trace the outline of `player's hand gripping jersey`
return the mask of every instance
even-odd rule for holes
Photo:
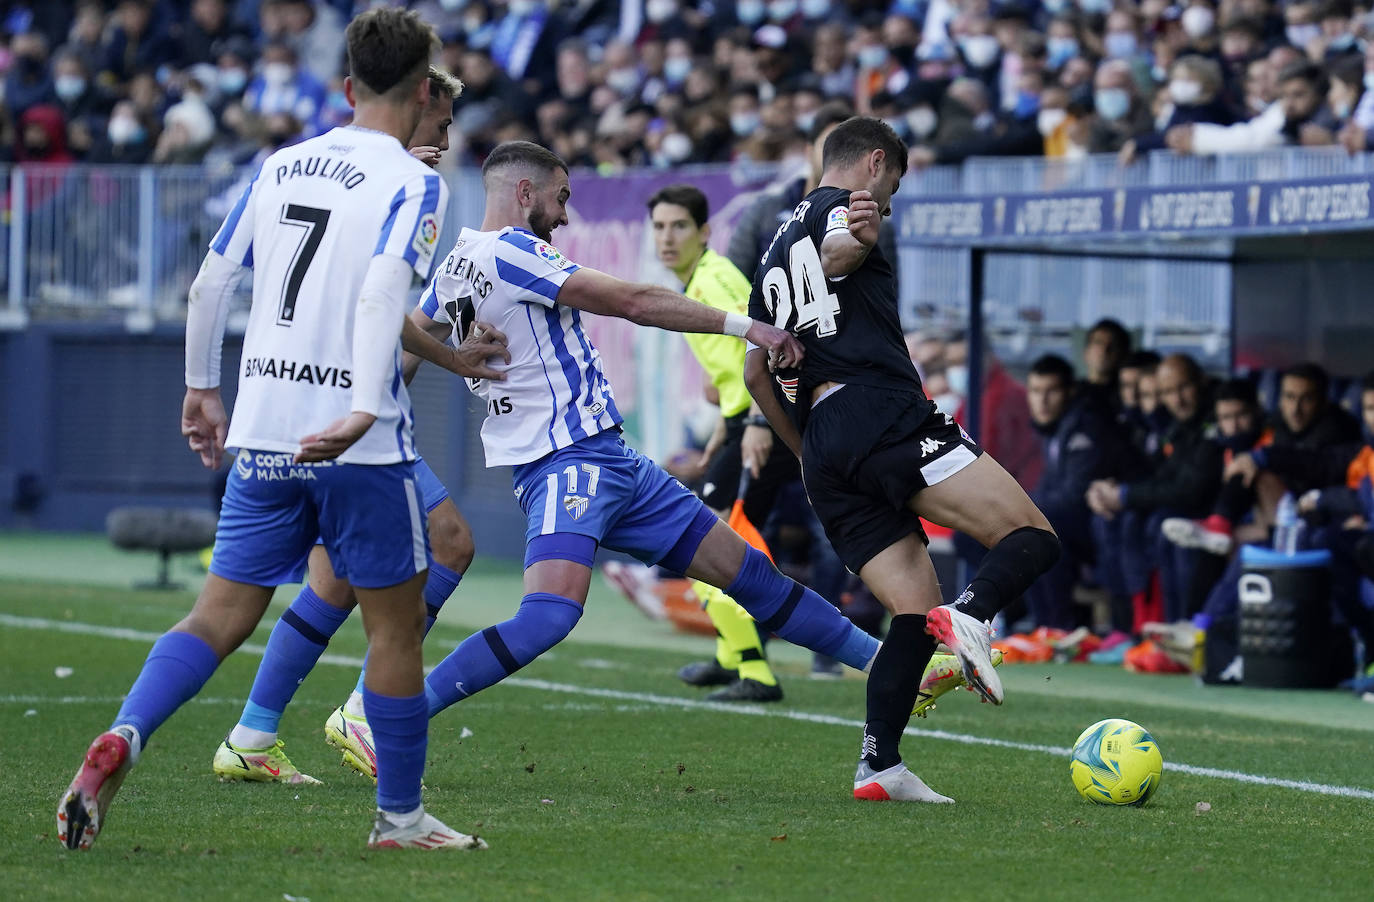
[[[579,268],[551,245],[527,231],[508,227],[497,232],[483,232],[464,228],[448,257],[438,267],[420,302],[423,312],[433,320],[453,324],[455,341],[461,341],[473,320],[487,321],[506,334],[511,358],[504,382],[467,379],[470,389],[486,401],[487,413],[481,432],[488,467],[525,464],[622,423],[600,363],[600,356],[587,337],[578,310],[556,304],[563,282]]]
[[[856,270],[843,278],[827,279],[822,266],[821,245],[827,233],[848,231],[849,190],[823,186],[811,192],[780,227],[762,258],[750,296],[749,316],[794,333],[806,350],[802,368],[777,374],[800,428],[810,408],[810,389],[825,382],[866,385],[924,396],[918,374],[906,348],[901,329],[892,263],[875,246]]]
[[[394,374],[377,398],[364,397],[375,388],[356,385],[352,365],[355,312],[364,277],[374,255],[402,258],[422,277],[427,276],[447,205],[447,190],[441,178],[409,154],[394,137],[365,129],[337,128],[321,136],[281,150],[268,157],[211,242],[211,249],[233,262],[255,269],[252,306],[244,342],[237,396],[227,442],[228,447],[293,453],[299,449],[303,422],[320,429],[356,410],[375,403],[376,421],[362,438],[337,458],[343,463],[384,464],[414,459],[411,405],[401,375],[401,349],[396,341]]]

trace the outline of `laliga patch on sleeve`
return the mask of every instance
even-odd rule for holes
[[[427,213],[420,219],[411,245],[421,259],[426,260],[430,259],[435,249],[439,235],[439,225],[436,215],[432,213]]]
[[[537,242],[534,246],[535,253],[552,267],[557,270],[565,269],[572,265],[572,261],[563,256],[555,247],[543,242]]]
[[[828,233],[833,231],[848,230],[848,207],[840,206],[831,210],[827,216],[826,231]]]

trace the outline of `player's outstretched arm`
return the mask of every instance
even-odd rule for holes
[[[746,353],[744,376],[747,387],[761,413],[765,416],[778,437],[782,439],[797,457],[801,458],[801,438],[790,418],[785,413],[773,390],[765,351],[761,348],[752,348]]]
[[[228,422],[219,391],[223,335],[232,295],[237,284],[247,269],[212,250],[208,252],[188,294],[186,349],[186,391],[181,416],[181,430],[193,452],[197,453],[207,468],[218,468],[223,458]]]
[[[804,353],[800,344],[790,333],[739,314],[729,314],[659,286],[628,282],[583,266],[567,277],[558,293],[558,303],[588,312],[618,317],[639,324],[677,332],[736,335],[769,352],[770,365],[784,368],[798,366]]]
[[[847,228],[828,229],[821,246],[822,267],[827,278],[842,278],[858,269],[877,242],[882,216],[877,204],[872,198],[870,191],[851,191],[847,215]]]
[[[508,365],[510,361],[506,336],[491,324],[474,322],[462,343],[455,348],[445,344],[441,337],[452,329],[450,325],[433,320],[420,308],[415,308],[404,323],[401,337],[403,352],[403,379],[409,384],[423,359],[463,377],[505,381],[505,374],[489,365],[491,361],[498,359]]]

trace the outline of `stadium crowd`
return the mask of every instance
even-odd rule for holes
[[[610,171],[629,166],[778,160],[801,151],[815,113],[828,100],[843,99],[861,113],[882,116],[914,146],[913,164],[956,163],[975,155],[1073,156],[1114,151],[1127,163],[1150,149],[1205,154],[1296,144],[1364,149],[1374,134],[1374,20],[1369,0],[1141,0],[653,0],[410,0],[443,38],[442,63],[468,83],[455,125],[454,162],[478,164],[499,140],[536,139],[575,164]],[[245,163],[265,149],[321,133],[351,116],[342,87],[343,25],[376,0],[19,0],[4,4],[0,149],[13,161]]]
[[[1237,681],[1227,670],[1236,657],[1240,612],[1241,545],[1255,544],[1290,553],[1321,548],[1330,553],[1330,604],[1339,645],[1357,638],[1364,651],[1362,691],[1374,683],[1374,611],[1366,601],[1374,574],[1374,372],[1355,380],[1336,379],[1310,361],[1244,378],[1213,379],[1190,356],[1133,349],[1131,335],[1120,323],[1107,318],[1088,329],[1079,368],[1055,353],[1034,360],[1023,383],[1017,381],[989,354],[983,397],[985,416],[980,440],[1022,483],[1052,522],[1065,548],[1059,564],[1027,592],[1024,608],[1005,630],[1022,634],[1003,646],[1009,659],[1080,658],[1169,673],[1193,669],[1214,682]],[[932,396],[957,405],[967,351],[965,342],[912,334],[908,344]],[[1109,623],[1093,624],[1092,607],[1073,603],[1093,597],[1084,587],[1106,597]]]

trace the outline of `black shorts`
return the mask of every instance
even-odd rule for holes
[[[912,393],[851,384],[837,390],[811,409],[803,440],[803,479],[811,504],[835,550],[848,569],[856,573],[876,555],[913,532],[926,539],[918,516],[906,506],[914,494],[962,470],[982,454],[982,449],[968,437],[952,418],[940,412],[929,400]]]
[[[726,419],[726,435],[724,443],[708,463],[699,495],[705,504],[714,511],[728,511],[737,499],[743,468],[741,453],[742,438],[746,427],[744,414]],[[761,529],[771,512],[775,499],[783,486],[799,477],[799,461],[784,442],[775,435],[771,451],[758,476],[750,480],[745,497],[744,512],[751,522]]]

